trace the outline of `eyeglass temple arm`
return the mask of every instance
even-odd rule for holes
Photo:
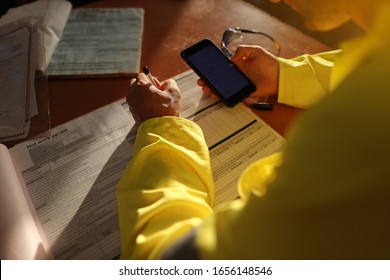
[[[268,38],[273,42],[275,47],[277,50],[277,55],[279,55],[281,50],[281,47],[279,43],[272,37],[266,33],[251,29],[248,29],[237,27],[233,28],[231,28],[231,29],[245,33],[257,34],[262,35]],[[227,50],[227,46],[226,48],[225,42],[222,41],[222,48],[226,50],[223,51],[226,52]]]

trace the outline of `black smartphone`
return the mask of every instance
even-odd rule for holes
[[[256,86],[241,72],[237,66],[233,64],[227,56],[209,39],[204,39],[187,48],[181,52],[181,56],[184,60],[205,83],[223,102],[227,107],[232,107],[247,97],[256,90]]]

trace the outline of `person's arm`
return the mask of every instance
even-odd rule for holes
[[[125,172],[119,184],[117,195],[122,246],[122,258],[143,259],[150,259],[160,258],[162,253],[168,246],[197,225],[212,212],[211,206],[213,202],[213,186],[208,149],[205,143],[201,129],[194,123],[188,120],[174,117],[163,117],[146,120],[139,128],[134,149],[134,156],[131,163]]]
[[[200,127],[191,121],[177,117],[180,110],[180,92],[175,82],[171,80],[162,84],[158,84],[159,89],[150,85],[144,75],[140,74],[138,78],[132,81],[127,99],[131,111],[139,126],[133,152],[133,159],[121,178],[117,191],[117,196],[122,249],[121,258],[126,259],[156,259],[161,258],[161,254],[175,241],[201,223],[212,211],[214,188],[210,165],[209,152]]]
[[[302,108],[308,108],[322,98],[330,93],[331,79],[331,75],[334,65],[334,61],[341,52],[341,49],[312,55],[307,54],[291,59],[278,58],[279,64],[279,79],[278,102],[292,106]]]
[[[292,106],[302,108],[308,108],[330,92],[331,75],[334,65],[334,61],[341,52],[341,50],[337,50],[311,55],[306,54],[292,59],[286,59],[275,56],[259,46],[239,46],[231,59],[232,62],[237,65],[256,86],[256,92],[250,96],[262,98],[274,95],[278,95],[278,102]],[[213,94],[209,87],[200,79],[197,83],[205,94]]]

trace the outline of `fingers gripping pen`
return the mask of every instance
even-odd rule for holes
[[[144,66],[143,68],[143,72],[147,77],[150,83],[158,89],[159,89],[159,88],[155,82],[147,66]]]

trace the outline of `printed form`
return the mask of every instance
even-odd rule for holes
[[[55,50],[52,58],[48,67],[48,74],[57,76],[68,75],[89,75],[122,74],[137,73],[139,70],[142,42],[144,10],[140,8],[78,8],[72,10],[60,40]]]
[[[116,201],[116,188],[121,176],[132,157],[132,146],[136,133],[135,123],[130,114],[125,100],[120,100],[53,129],[51,137],[29,141],[15,146],[10,151],[16,166],[20,170],[55,259],[116,259],[120,253],[120,242]],[[183,110],[182,116],[195,121],[203,130],[210,150],[213,175],[215,180],[216,204],[235,199],[237,195],[237,180],[242,171],[253,162],[263,157],[280,150],[286,141],[242,103],[232,108],[226,107],[218,100],[202,94],[201,90],[196,84],[197,77],[191,70],[175,78],[183,94],[182,106]]]
[[[0,33],[0,138],[4,138],[23,134],[25,121],[29,118],[26,116],[29,100],[29,91],[30,73],[29,62],[30,40],[30,28],[26,26],[4,35]]]

